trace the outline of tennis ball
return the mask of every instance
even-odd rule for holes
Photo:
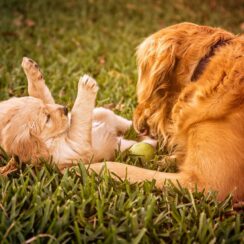
[[[154,158],[155,152],[155,150],[153,146],[148,143],[142,142],[141,142],[134,144],[129,150],[129,152],[133,155],[135,155],[139,157],[144,161],[148,161]]]

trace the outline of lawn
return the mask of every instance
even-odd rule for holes
[[[96,105],[109,107],[122,116],[131,118],[136,104],[136,97],[135,93],[137,76],[135,53],[136,46],[148,35],[159,29],[171,24],[186,21],[222,27],[237,34],[243,32],[243,18],[244,6],[242,0],[231,1],[205,0],[178,0],[172,1],[125,0],[0,0],[0,101],[13,96],[27,95],[27,82],[20,65],[23,56],[31,57],[39,63],[46,77],[46,81],[58,103],[71,107],[76,97],[78,78],[86,72],[96,78],[100,88]],[[53,165],[44,164],[41,169],[28,166],[21,167],[19,171],[7,177],[0,176],[0,243],[136,243],[244,243],[244,211],[232,209],[231,196],[219,203],[215,198],[215,193],[190,192],[179,187],[175,188],[169,182],[164,191],[157,190],[152,182],[131,185],[126,181],[114,181],[106,172],[99,176],[87,173],[83,166],[79,166],[80,177],[72,170],[62,175]],[[130,164],[172,172],[176,168],[168,163],[165,151],[161,147],[156,158],[150,162],[144,164],[137,158],[127,155],[117,154],[117,161],[125,161]],[[0,165],[5,165],[10,158],[2,152],[0,158]]]

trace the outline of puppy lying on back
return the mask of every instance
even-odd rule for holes
[[[91,160],[96,162],[103,159],[112,159],[116,149],[124,150],[136,143],[117,136],[118,133],[124,134],[131,125],[131,121],[115,115],[112,111],[102,108],[98,108],[94,109],[96,96],[98,89],[96,81],[87,75],[82,76],[78,85],[78,93],[74,105],[69,115],[67,108],[61,105],[55,104],[54,100],[50,92],[36,63],[30,59],[24,57],[22,65],[28,80],[28,89],[29,97],[13,98],[0,103],[0,146],[10,155],[16,155],[23,162],[31,161],[33,163],[37,162],[40,158],[47,159],[51,158],[57,164],[60,169],[70,166],[80,160],[87,163]],[[4,168],[0,171],[4,172]]]
[[[214,28],[187,23],[181,23],[161,30],[150,36],[139,46],[137,54],[139,74],[137,88],[138,105],[134,114],[134,128],[143,133],[163,138],[165,144],[175,147],[175,154],[179,167],[179,173],[166,173],[148,170],[123,164],[110,162],[106,164],[108,169],[116,174],[121,178],[127,177],[129,181],[136,182],[155,179],[157,187],[163,187],[165,180],[169,179],[177,185],[177,181],[183,186],[192,189],[197,183],[198,189],[214,190],[218,192],[218,198],[222,199],[232,192],[234,200],[244,200],[244,36],[238,36],[219,28]],[[91,169],[99,172],[105,164],[91,164]]]

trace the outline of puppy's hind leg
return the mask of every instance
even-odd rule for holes
[[[115,114],[115,125],[117,129],[117,131],[121,132],[123,134],[127,131],[129,130],[132,125],[132,121],[127,119]]]
[[[110,160],[114,159],[116,149],[117,150],[122,152],[129,148],[136,143],[136,141],[128,140],[125,139],[117,136],[113,128],[109,127],[106,123],[102,122],[100,122],[100,124],[93,126],[92,133],[92,144],[94,152],[94,161],[97,162],[104,160]]]
[[[120,138],[117,139],[117,147],[118,147],[117,149],[122,152],[128,149],[133,146],[133,145],[137,143],[136,141],[130,140],[125,139],[120,137]]]
[[[35,97],[41,99],[44,103],[49,104],[54,104],[55,102],[52,96],[50,91],[46,85],[42,74],[37,63],[31,59],[26,57],[24,57],[22,61],[22,67],[27,77],[28,83],[28,92],[30,96]]]
[[[99,108],[95,108],[93,112],[93,120],[103,122],[107,125],[112,129],[113,128],[117,133],[119,132],[123,134],[132,126],[132,121],[117,115],[112,111],[111,110],[100,107]]]

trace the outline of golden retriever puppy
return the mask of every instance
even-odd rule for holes
[[[158,172],[127,165],[111,162],[107,163],[108,169],[121,177],[127,177],[132,182],[155,179],[157,187],[161,187],[168,178],[174,183],[178,182],[183,186],[191,189],[197,184],[199,189],[213,190],[217,191],[219,200],[224,198],[231,192],[235,200],[244,200],[244,64],[244,36],[238,36],[219,28],[214,28],[187,23],[182,23],[163,29],[148,37],[138,48],[137,52],[139,76],[137,86],[138,105],[134,113],[134,127],[142,133],[162,138],[167,145],[175,148],[179,171],[178,173],[168,173]],[[95,164],[90,167],[98,173],[104,164]]]
[[[80,160],[87,163],[92,160],[96,162],[103,159],[111,160],[114,156],[115,150],[125,150],[136,142],[118,137],[118,133],[124,134],[131,125],[131,121],[116,115],[111,111],[103,108],[98,108],[94,109],[96,95],[98,88],[96,81],[87,75],[82,76],[78,85],[78,93],[70,115],[66,107],[56,104],[49,90],[46,85],[38,66],[33,60],[24,57],[22,65],[27,77],[29,97],[13,98],[0,103],[0,145],[8,154],[18,156],[21,161],[36,163],[40,158],[49,159],[51,156],[53,161],[57,164],[60,169],[70,166]],[[5,171],[9,168],[5,166]],[[4,169],[0,170],[3,174]]]

